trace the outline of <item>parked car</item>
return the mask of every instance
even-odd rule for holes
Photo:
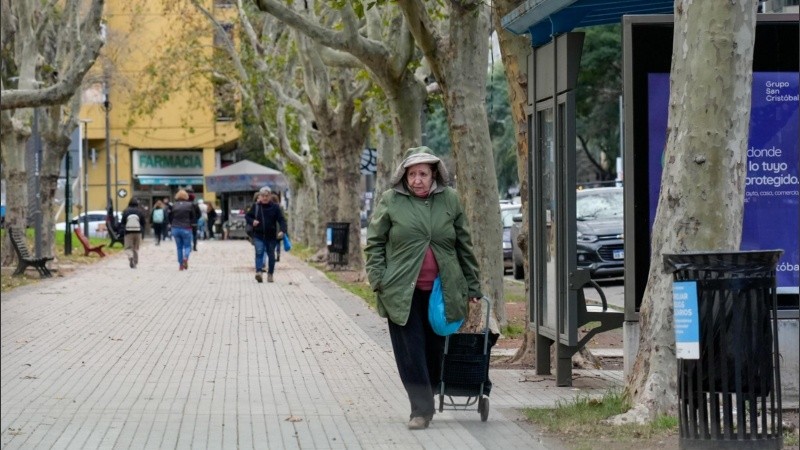
[[[512,257],[513,245],[511,239],[512,218],[516,215],[520,214],[521,208],[521,204],[501,204],[501,220],[503,228],[503,237],[502,241],[503,249],[503,259],[504,273],[513,268]]]
[[[510,230],[510,236],[512,247],[512,263],[513,275],[515,279],[519,280],[524,278],[524,261],[527,257],[527,254],[524,254],[518,244],[518,237],[520,233],[523,218],[522,214],[517,214],[512,217],[512,226]]]
[[[623,187],[608,187],[581,190],[576,192],[577,258],[577,267],[588,269],[592,277],[611,276],[622,276],[624,272],[624,248],[623,231],[624,227],[623,208]]]
[[[102,238],[107,236],[105,231],[106,227],[105,222],[107,214],[106,210],[96,210],[87,212],[88,224],[88,231],[89,237],[98,237]],[[77,223],[81,228],[83,232],[83,221],[84,213],[82,213],[77,216],[72,217],[72,221]],[[65,224],[63,220],[56,223],[55,229],[58,231],[65,231]],[[122,215],[120,212],[116,212],[117,222],[121,221]]]
[[[624,226],[623,207],[623,189],[619,187],[609,187],[580,190],[576,192],[577,267],[588,269],[593,278],[622,276],[624,272],[624,249],[623,230]],[[513,245],[512,266],[515,279],[521,279],[525,276],[523,263],[527,255],[523,253],[517,244],[517,239],[522,223],[522,214],[513,217],[510,238]]]

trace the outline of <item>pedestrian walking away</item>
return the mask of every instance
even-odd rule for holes
[[[208,239],[213,240],[215,239],[214,229],[217,219],[216,207],[214,202],[209,202],[207,210],[207,229]]]
[[[139,250],[142,239],[142,234],[145,224],[145,213],[140,209],[138,200],[134,198],[130,200],[127,208],[123,211],[122,222],[125,231],[124,236],[124,244],[125,252],[128,257],[130,267],[135,269],[138,265],[139,259]]]
[[[171,225],[169,219],[172,207],[172,204],[169,197],[164,197],[163,202],[163,207],[165,211],[165,217],[167,218],[162,228],[162,240],[166,240],[168,239],[172,240],[171,231]]]
[[[189,194],[184,190],[179,190],[175,196],[175,202],[171,208],[170,215],[171,232],[176,245],[179,270],[183,271],[188,269],[189,259],[192,249],[193,236],[192,235],[192,224],[196,222],[196,216],[195,207],[189,200]]]
[[[447,320],[456,321],[466,318],[469,302],[478,302],[481,297],[478,263],[473,251],[467,219],[456,191],[447,185],[449,179],[447,170],[441,160],[426,146],[408,149],[405,159],[396,169],[390,181],[391,188],[383,193],[367,228],[366,269],[370,285],[376,293],[378,314],[388,320],[389,333],[400,378],[408,396],[411,410],[408,428],[414,430],[428,428],[435,411],[434,391],[440,383],[444,338],[433,331],[428,319],[428,305],[434,281],[438,276],[441,282]]]
[[[267,282],[274,282],[275,256],[275,248],[282,239],[286,225],[285,219],[278,204],[272,201],[272,194],[269,187],[264,187],[259,190],[256,202],[247,210],[245,217],[247,224],[253,226],[253,244],[255,248],[255,267],[256,273],[255,278],[258,283],[263,282],[264,260],[265,253],[267,260]]]
[[[198,224],[200,220],[201,216],[201,211],[197,202],[196,202],[194,193],[188,193],[189,197],[188,199],[191,204],[194,211],[193,220],[191,227],[192,241],[192,247],[193,251],[198,251],[197,245],[198,233]]]
[[[154,206],[153,210],[151,214],[151,221],[154,234],[156,241],[156,246],[160,245],[162,239],[163,233],[163,229],[166,225],[167,217],[165,209],[163,204],[161,200],[157,200]]]

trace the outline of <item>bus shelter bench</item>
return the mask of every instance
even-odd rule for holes
[[[13,247],[18,257],[18,265],[12,276],[19,276],[23,274],[28,266],[34,267],[39,273],[41,278],[52,277],[51,271],[47,268],[46,263],[54,259],[53,257],[36,257],[30,253],[27,245],[27,241],[24,232],[16,228],[8,228],[9,236]]]
[[[91,244],[82,232],[79,226],[74,227],[74,231],[79,240],[83,247],[85,252],[84,256],[89,256],[89,254],[93,252],[98,254],[100,257],[104,257],[107,255],[102,250],[105,244],[101,244],[97,246],[92,246]]]

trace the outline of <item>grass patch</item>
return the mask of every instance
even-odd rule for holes
[[[579,396],[567,402],[559,402],[555,408],[543,409],[525,409],[524,413],[530,421],[540,426],[546,432],[558,435],[562,439],[575,444],[577,448],[598,448],[599,440],[610,442],[635,442],[639,440],[653,440],[678,434],[678,422],[676,417],[663,416],[651,423],[643,425],[631,424],[616,426],[604,424],[605,419],[626,412],[630,406],[619,391],[609,391],[601,399]]]
[[[502,329],[501,332],[505,337],[512,339],[521,338],[524,334],[526,329],[524,325],[512,324],[510,323]]]
[[[102,259],[94,253],[84,257],[84,248],[76,236],[72,233],[72,254],[67,256],[64,252],[65,240],[65,231],[54,231],[54,256],[60,265],[85,265],[94,263]],[[12,272],[16,269],[16,265],[4,269],[0,278],[0,292],[8,292],[15,288],[37,282],[41,279],[35,271],[26,272],[20,276],[12,276]],[[90,244],[94,246],[101,244],[107,244],[102,250],[109,256],[123,251],[122,245],[114,248],[108,248],[110,238],[89,238]],[[27,244],[31,253],[35,253],[35,238],[33,229],[29,227],[26,231]],[[0,229],[0,243],[5,242],[5,229]],[[51,254],[50,250],[41,252],[45,255]],[[54,267],[53,261],[47,266]]]
[[[784,447],[790,447],[797,446],[800,442],[798,431],[796,430],[793,432],[785,428],[783,433],[784,441]]]

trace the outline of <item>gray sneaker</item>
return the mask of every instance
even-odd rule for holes
[[[263,281],[262,271],[261,273],[260,271],[256,273],[255,278],[258,283],[262,283]]]
[[[268,274],[267,281],[270,283],[274,282],[273,277],[273,275],[272,274]]]

